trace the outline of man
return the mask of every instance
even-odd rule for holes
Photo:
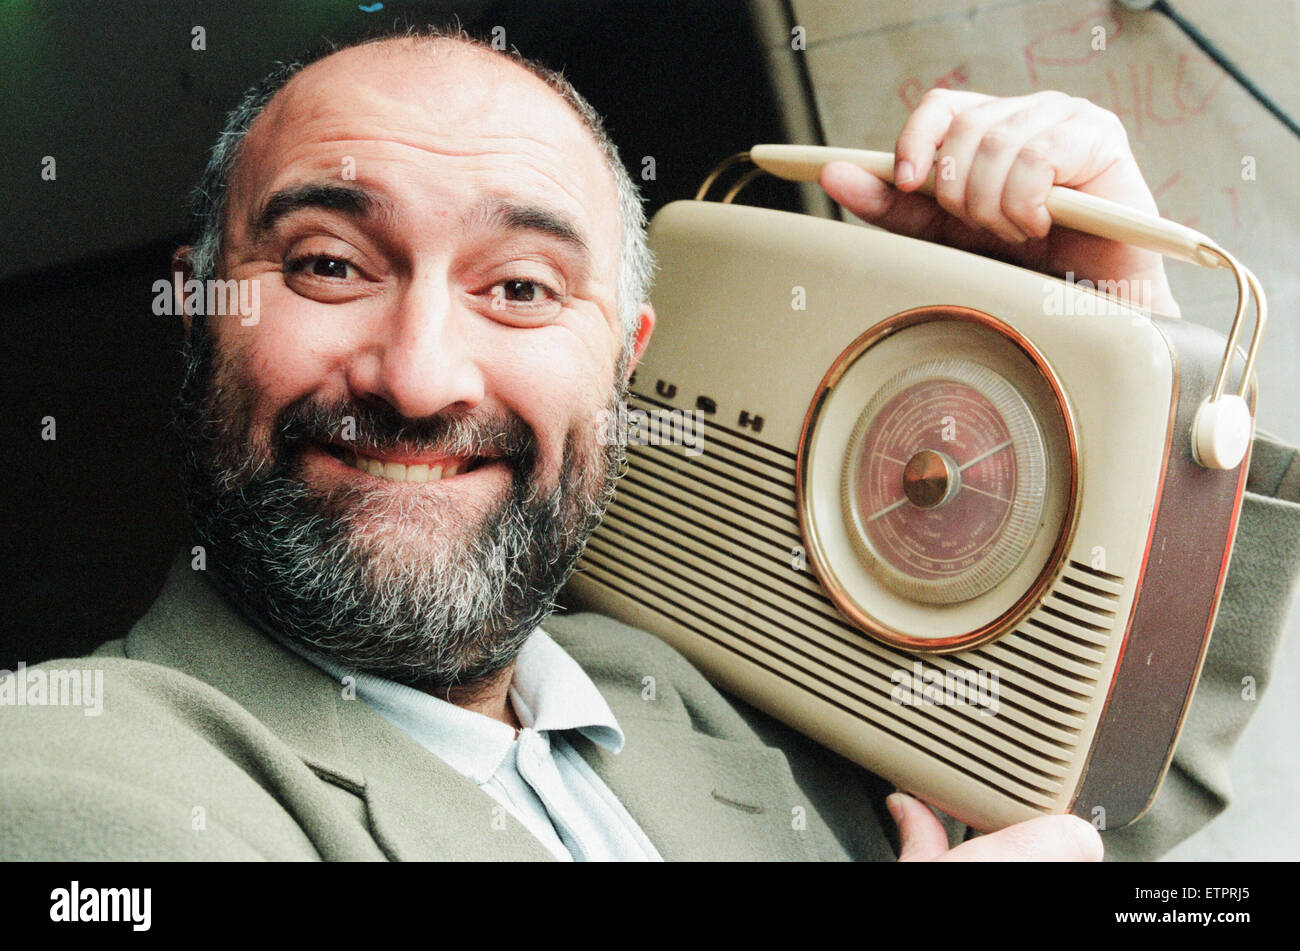
[[[549,617],[554,599],[612,492],[621,451],[598,440],[600,412],[617,403],[654,327],[642,214],[635,190],[590,108],[557,77],[457,36],[421,36],[366,43],[273,75],[235,111],[196,196],[197,243],[177,254],[186,277],[256,283],[257,315],[188,317],[186,374],[177,414],[197,546],[178,561],[158,602],[125,639],[101,646],[92,663],[104,672],[102,716],[61,708],[9,708],[0,745],[0,858],[425,859],[883,858],[892,855],[869,793],[872,778],[717,693],[673,651],[649,636],[593,616]],[[968,93],[934,93],[911,116],[897,143],[899,191],[850,166],[828,167],[821,182],[832,196],[868,220],[1060,273],[1151,282],[1154,309],[1177,314],[1158,255],[1051,228],[1041,202],[1054,182],[1154,211],[1117,119],[1060,93],[1001,100]],[[1099,834],[1076,817],[1044,817],[949,849],[946,830],[925,806],[902,795],[890,799],[905,858],[1101,858]],[[957,173],[932,201],[912,193],[934,163],[951,156]],[[652,703],[637,694],[646,673],[661,685]]]

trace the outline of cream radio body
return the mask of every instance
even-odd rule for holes
[[[668,205],[652,221],[651,241],[661,267],[655,298],[659,326],[631,385],[630,406],[666,418],[679,409],[704,418],[702,451],[664,445],[630,445],[630,468],[568,587],[579,603],[661,636],[687,656],[719,686],[977,828],[989,830],[1042,814],[1072,812],[1114,828],[1136,819],[1149,806],[1169,763],[1201,667],[1227,565],[1248,462],[1215,470],[1198,464],[1189,436],[1225,353],[1224,338],[1202,327],[1152,316],[1075,285],[945,247],[809,216],[695,200]]]

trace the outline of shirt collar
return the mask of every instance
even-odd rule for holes
[[[346,687],[350,677],[357,696],[448,764],[480,785],[488,780],[503,763],[516,739],[512,727],[485,715],[465,709],[411,687],[373,674],[352,670],[345,665],[271,632],[275,639],[320,668]],[[531,634],[518,654],[509,694],[522,726],[540,733],[575,730],[594,743],[616,754],[620,752],[626,739],[609,706],[586,672],[540,626]]]

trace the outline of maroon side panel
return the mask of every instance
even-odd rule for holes
[[[1207,469],[1196,463],[1191,450],[1191,428],[1196,411],[1210,393],[1223,355],[1224,338],[1206,328],[1182,321],[1159,319],[1155,322],[1168,341],[1175,364],[1177,401],[1165,474],[1134,611],[1103,714],[1071,812],[1091,821],[1105,808],[1105,828],[1117,828],[1138,819],[1154,799],[1169,763],[1202,666],[1227,567],[1250,459],[1231,472]]]

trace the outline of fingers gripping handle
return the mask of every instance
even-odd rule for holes
[[[1142,248],[1208,268],[1231,268],[1238,283],[1238,307],[1216,386],[1196,416],[1191,437],[1195,458],[1206,468],[1231,470],[1242,463],[1253,431],[1252,418],[1244,398],[1254,367],[1267,312],[1263,291],[1254,275],[1205,235],[1177,223],[1088,194],[1060,186],[1051,187],[1044,205],[1054,224]],[[816,182],[824,165],[837,160],[852,163],[891,183],[894,175],[894,154],[886,152],[801,145],[765,144],[752,147],[747,156],[757,167],[786,180]],[[1248,349],[1245,371],[1237,394],[1224,394],[1231,361],[1240,335],[1250,293],[1256,301],[1256,327]],[[934,195],[935,172],[933,168],[918,191]]]
[[[1210,268],[1222,266],[1220,260],[1204,250],[1205,246],[1214,247],[1214,241],[1194,230],[1154,215],[1149,215],[1110,201],[1055,185],[1049,192],[1045,206],[1054,223],[1079,231],[1118,241]],[[777,144],[754,146],[749,153],[750,161],[777,177],[800,181],[816,181],[822,167],[831,161],[845,161],[863,168],[886,181],[893,182],[894,157],[892,153],[851,149]],[[934,169],[918,190],[927,195],[934,195]]]

